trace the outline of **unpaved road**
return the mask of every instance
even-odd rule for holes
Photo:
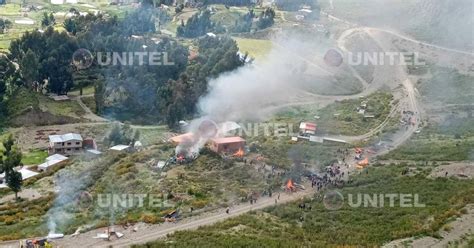
[[[175,223],[165,223],[157,225],[146,225],[139,228],[137,232],[133,232],[130,228],[126,230],[119,226],[115,226],[115,230],[126,234],[123,238],[110,241],[105,241],[101,239],[93,239],[99,233],[103,233],[107,228],[96,229],[79,235],[75,237],[68,236],[64,239],[53,241],[59,247],[77,247],[79,243],[83,247],[127,247],[135,244],[144,243],[165,237],[166,235],[176,231],[195,229],[201,226],[208,225],[255,210],[262,209],[270,206],[275,205],[275,200],[278,196],[274,193],[273,197],[262,197],[255,204],[243,203],[234,206],[230,208],[230,213],[226,214],[224,209],[214,212],[206,213],[201,216],[191,217]],[[315,192],[309,186],[307,190],[294,193],[281,193],[278,204],[294,201],[310,195]]]

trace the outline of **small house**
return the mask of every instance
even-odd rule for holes
[[[46,158],[46,161],[38,166],[38,171],[45,171],[52,167],[56,165],[62,164],[63,162],[68,160],[68,157],[64,156],[60,154],[55,154]]]
[[[126,145],[117,145],[109,148],[110,151],[119,152],[131,152],[131,150],[132,150],[130,146]]]
[[[222,153],[224,152],[229,153],[233,153],[244,149],[245,145],[245,141],[243,138],[236,136],[232,137],[228,137],[214,138],[210,140],[209,144],[209,148],[213,151],[217,153]]]
[[[78,153],[83,151],[82,150],[83,144],[83,140],[80,134],[70,133],[62,135],[50,135],[49,138],[49,144],[48,153],[51,154],[56,154],[69,155]]]
[[[317,129],[317,125],[315,123],[307,122],[301,122],[299,127],[300,129],[300,134],[305,135],[313,135],[315,134]]]

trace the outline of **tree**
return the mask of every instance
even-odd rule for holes
[[[272,8],[267,8],[262,12],[261,13],[256,25],[257,25],[258,29],[264,29],[273,25],[274,23],[275,12],[274,11]]]
[[[4,148],[3,155],[0,159],[0,173],[5,173],[5,179],[7,186],[15,192],[15,199],[18,199],[17,194],[21,189],[22,181],[22,177],[21,173],[15,170],[16,167],[22,165],[21,161],[22,155],[20,151],[14,148],[14,141],[11,135],[3,143]]]
[[[73,19],[69,18],[64,21],[63,25],[67,32],[72,33],[70,34],[76,35],[77,31],[76,23]]]
[[[29,87],[33,87],[37,81],[39,76],[39,64],[38,59],[34,52],[30,49],[28,49],[28,51],[20,62],[20,68],[21,74],[24,79]]]
[[[4,19],[0,18],[0,34],[2,34],[8,29],[12,26],[12,22],[10,20],[6,19]]]
[[[6,140],[5,139],[2,143],[4,148],[3,155],[6,157],[8,157],[12,151],[14,143],[14,140],[12,136],[13,135],[9,135]]]
[[[7,181],[6,179],[7,185],[15,194],[15,199],[18,200],[18,192],[21,191],[22,181],[22,175],[20,172],[13,170],[9,173],[9,175]]]

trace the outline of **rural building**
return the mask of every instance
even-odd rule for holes
[[[209,144],[209,148],[213,151],[217,153],[227,152],[230,153],[237,152],[235,151],[243,150],[245,145],[245,141],[243,138],[236,136],[232,137],[228,137],[216,138],[210,140]]]
[[[78,154],[76,153],[82,152],[83,144],[83,140],[80,134],[70,133],[62,135],[50,135],[49,138],[49,146],[48,150],[49,154],[60,154],[67,155]]]
[[[33,177],[39,174],[40,173],[35,172],[30,170],[25,167],[21,167],[20,169],[16,169],[16,171],[21,173],[23,181],[29,178]],[[0,174],[0,188],[6,188],[8,187],[5,181],[5,173],[1,173],[3,174]]]
[[[301,122],[299,127],[300,129],[300,134],[303,135],[313,135],[315,134],[317,129],[317,125],[315,123],[307,122]]]
[[[85,153],[86,157],[90,159],[98,157],[103,153],[98,150],[94,149],[89,149],[85,151],[87,152]]]
[[[45,162],[39,165],[38,166],[38,171],[45,171],[54,166],[62,163],[63,162],[68,160],[68,157],[58,154],[54,154],[54,155],[47,157]]]
[[[109,148],[110,151],[119,152],[131,152],[132,150],[132,148],[130,146],[126,145],[116,145],[114,146]]]
[[[184,141],[188,141],[192,142],[194,139],[194,134],[190,132],[187,133],[175,136],[170,138],[169,141],[175,144],[179,144],[183,142]]]

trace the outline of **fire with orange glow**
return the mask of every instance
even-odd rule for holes
[[[295,191],[296,189],[292,180],[293,179],[289,179],[287,183],[286,184],[286,189],[291,191]]]
[[[244,151],[240,148],[238,151],[233,154],[233,156],[238,157],[243,157],[244,155]]]

